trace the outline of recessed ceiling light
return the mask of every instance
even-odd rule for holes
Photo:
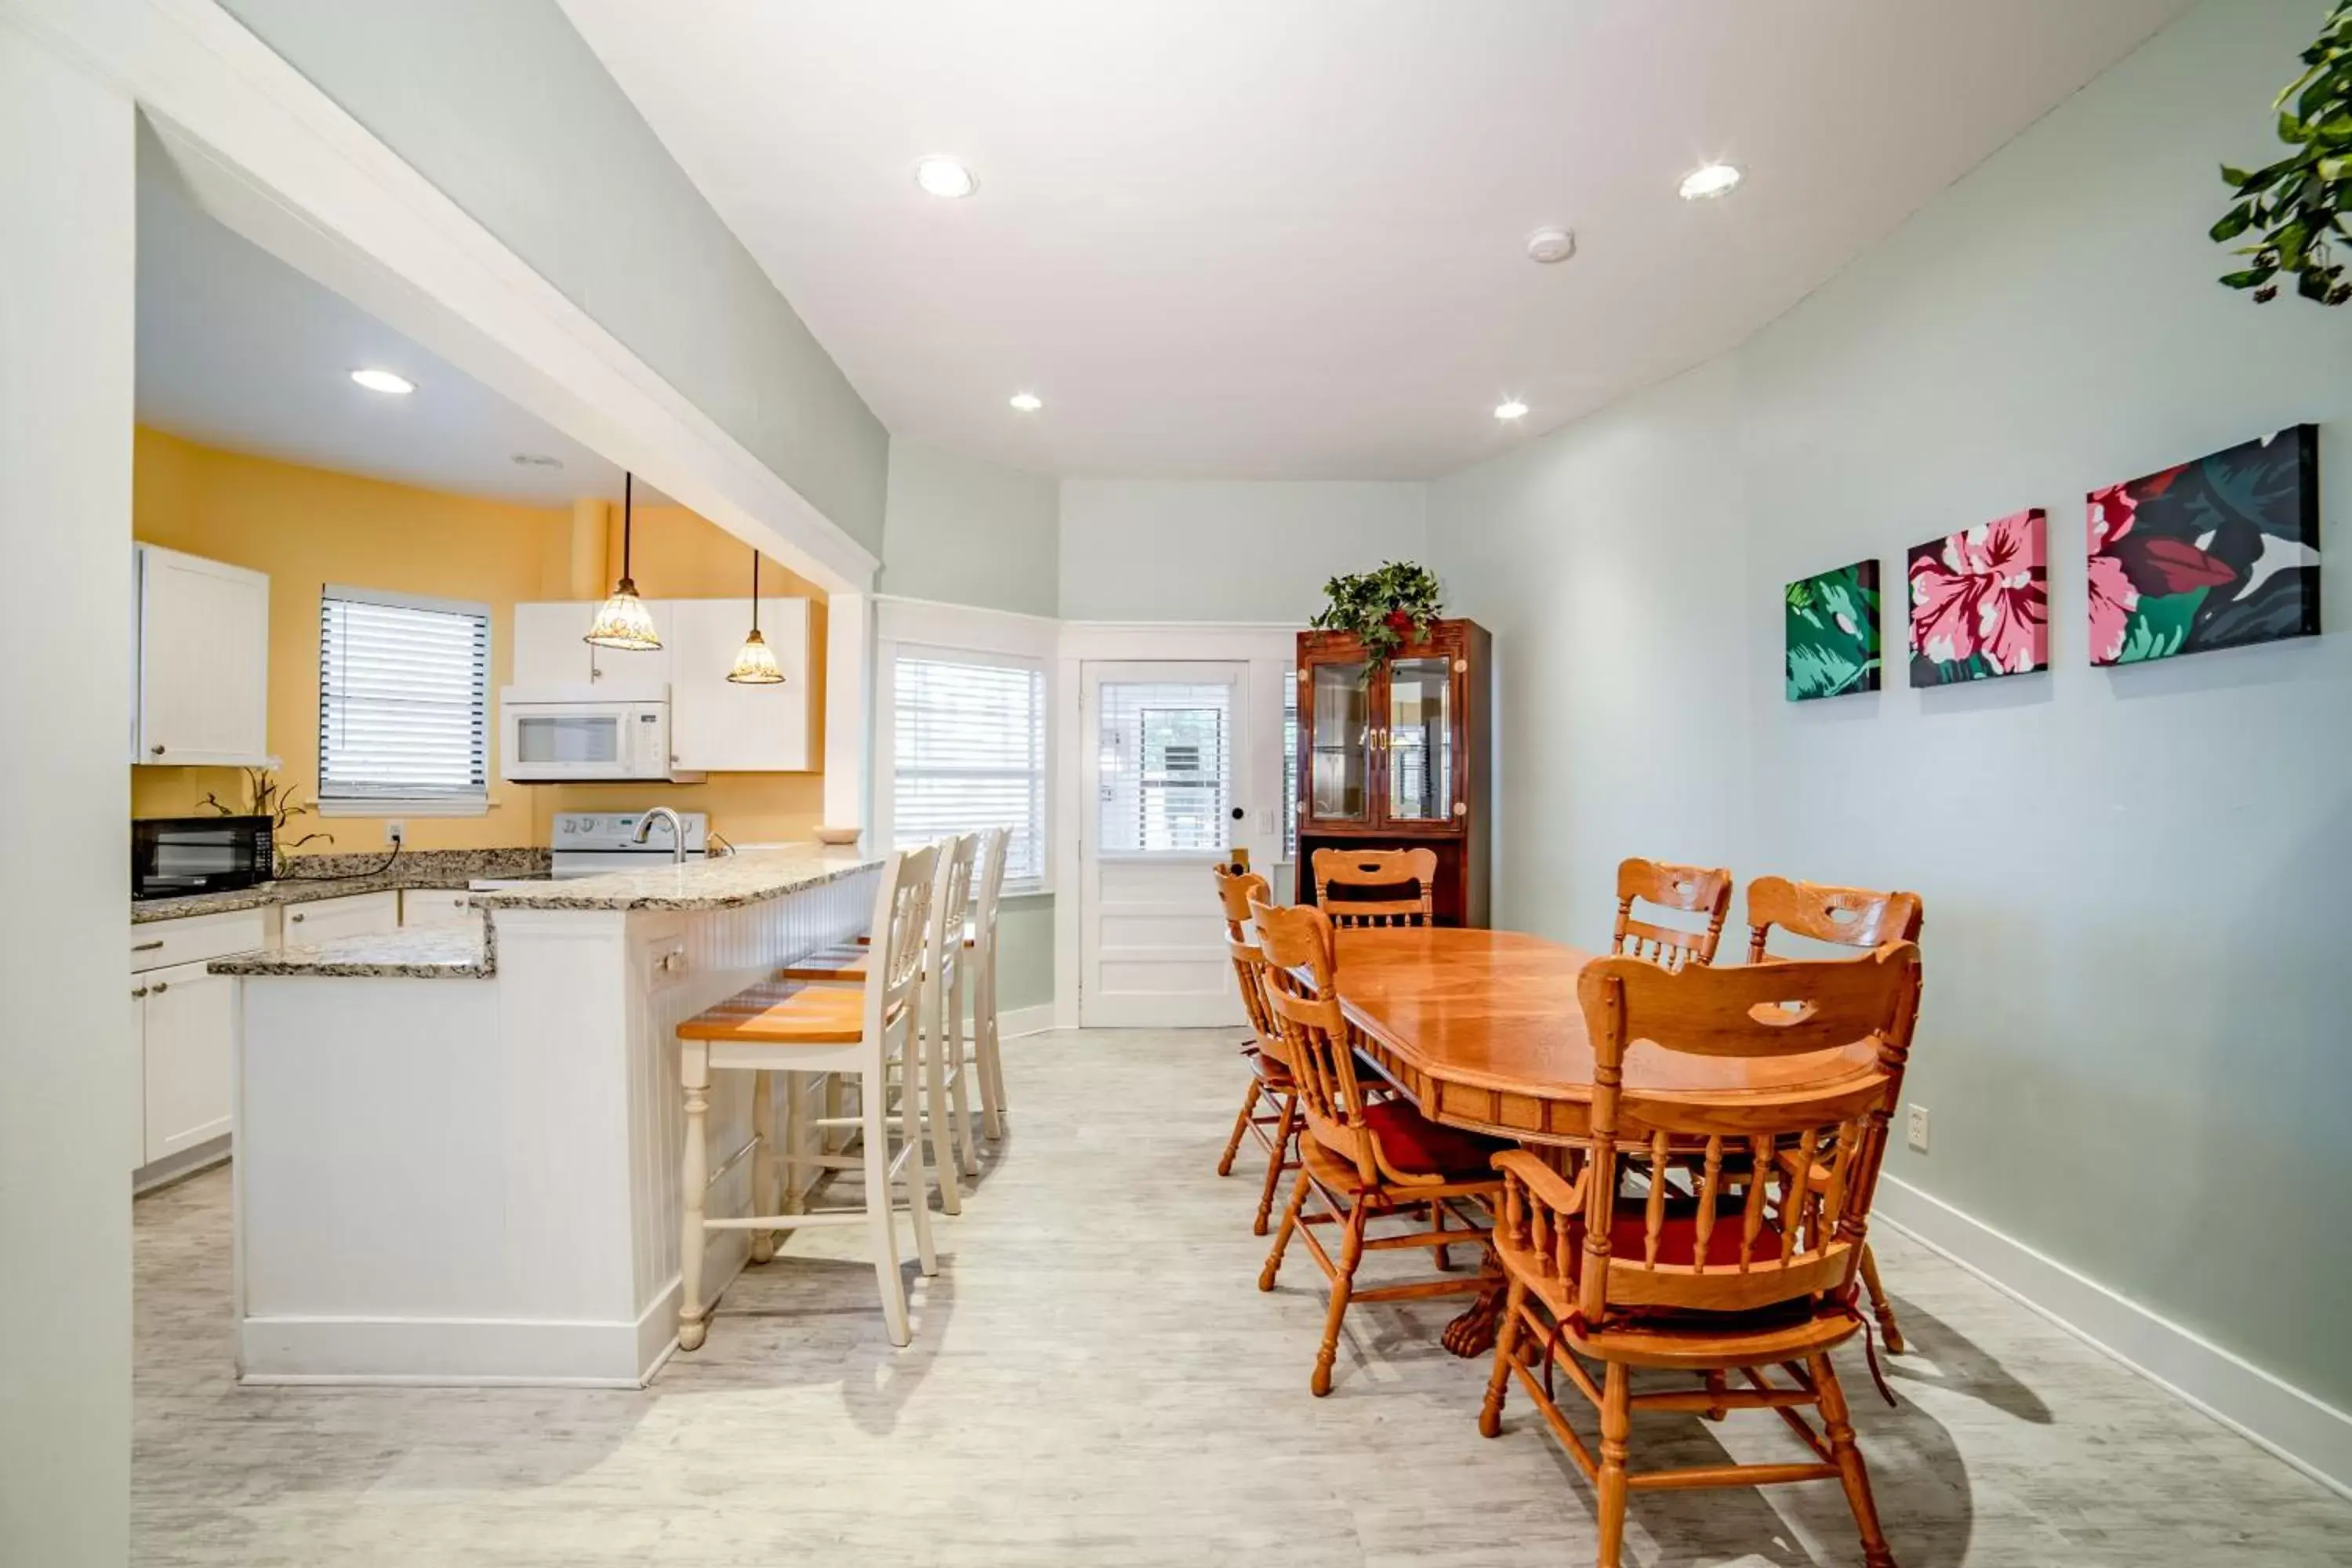
[[[1679,186],[1679,194],[1686,202],[1715,198],[1726,195],[1737,186],[1743,177],[1740,170],[1727,163],[1710,162],[1685,176]]]
[[[1510,399],[1497,405],[1494,411],[1495,418],[1504,421],[1513,421],[1524,417],[1529,411],[1528,405],[1517,399]]]
[[[1010,406],[1020,413],[1034,413],[1043,408],[1042,400],[1032,393],[1023,392],[1013,395],[1009,400]]]
[[[350,379],[365,389],[394,395],[407,395],[415,390],[415,384],[401,375],[382,369],[363,368],[350,372]]]
[[[943,156],[929,156],[919,160],[915,168],[915,179],[919,188],[930,195],[946,199],[959,199],[971,195],[977,188],[976,178],[968,167],[957,160]]]
[[[1541,264],[1556,264],[1570,258],[1575,253],[1576,244],[1573,233],[1566,228],[1544,228],[1537,231],[1528,237],[1526,248],[1530,258]]]

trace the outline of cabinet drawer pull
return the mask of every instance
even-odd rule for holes
[[[289,920],[294,922],[299,923],[305,920],[305,914],[299,912],[289,914]]]
[[[134,1000],[143,998],[149,994],[148,987],[142,986],[132,990],[131,996]]]
[[[1466,803],[1458,802],[1454,805],[1453,813],[1457,817],[1466,816],[1467,811]]]
[[[131,951],[135,952],[159,950],[163,947],[164,943],[162,938],[149,942],[133,944]]]
[[[164,755],[167,748],[162,743],[156,743],[151,746],[151,753],[157,756]]]
[[[163,994],[168,989],[168,982],[157,982],[152,985],[152,994]]]

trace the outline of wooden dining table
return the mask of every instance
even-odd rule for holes
[[[1565,1148],[1587,1139],[1595,1061],[1577,997],[1577,977],[1594,954],[1525,933],[1472,928],[1352,928],[1336,932],[1336,992],[1359,1052],[1433,1121],[1540,1147]],[[1629,1103],[1651,1090],[1731,1104],[1840,1089],[1879,1070],[1875,1042],[1866,1038],[1839,1048],[1793,1056],[1761,1058],[1712,1057],[1667,1051],[1647,1041],[1635,1041],[1624,1061],[1623,1092]],[[1447,1328],[1446,1348],[1466,1357],[1490,1349],[1500,1297],[1498,1285]]]

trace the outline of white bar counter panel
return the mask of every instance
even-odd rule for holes
[[[239,1376],[249,1383],[641,1385],[676,1346],[682,1121],[675,1025],[803,955],[863,931],[880,858],[812,847],[475,894],[489,914],[481,936],[469,926],[410,930],[218,961],[215,970],[239,976],[236,1185]],[[722,1158],[751,1137],[750,1074],[712,1093],[712,1148]],[[746,1260],[748,1232],[715,1232],[706,1278],[723,1284]],[[711,1213],[745,1212],[751,1162],[744,1159],[711,1190]]]

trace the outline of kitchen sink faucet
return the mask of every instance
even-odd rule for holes
[[[667,819],[672,830],[674,863],[682,867],[688,859],[687,835],[684,826],[677,813],[667,806],[656,806],[642,814],[633,839],[634,844],[642,845],[647,844],[656,817]]]

